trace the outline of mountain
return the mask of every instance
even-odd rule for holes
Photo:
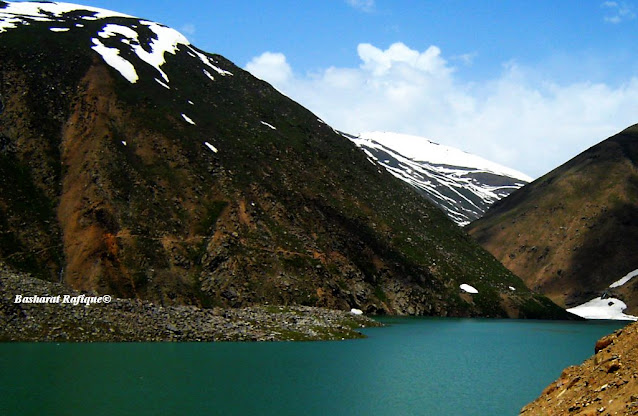
[[[381,165],[396,177],[413,186],[420,193],[442,209],[457,224],[464,226],[481,217],[493,203],[533,180],[524,174],[452,147],[441,145],[422,137],[386,132],[366,132],[357,136],[343,134],[364,151],[370,160]]]
[[[634,125],[585,151],[563,165],[493,205],[484,217],[468,226],[468,230],[478,241],[531,287],[544,293],[560,305],[573,307],[597,298],[599,306],[621,306],[620,301],[626,302],[628,314],[638,312],[637,280],[631,278],[638,273],[638,252],[634,249],[638,235],[638,125]]]
[[[307,110],[221,56],[202,52],[176,31],[161,24],[99,9],[62,3],[0,3],[0,95],[3,103],[0,122],[0,258],[13,267],[49,280],[62,281],[74,289],[149,300],[161,304],[237,307],[256,304],[298,304],[345,309],[355,307],[371,313],[469,316],[562,317],[566,313],[544,297],[534,293],[431,204],[406,185],[367,160],[363,152]]]

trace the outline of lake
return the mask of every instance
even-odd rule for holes
[[[365,329],[367,339],[336,342],[222,343],[152,343],[46,344],[0,343],[0,414],[13,415],[41,414],[140,415],[511,415],[518,414],[520,408],[537,397],[546,386],[558,377],[564,367],[581,362],[592,354],[597,339],[623,326],[626,322],[574,322],[433,318],[384,318],[389,327]]]

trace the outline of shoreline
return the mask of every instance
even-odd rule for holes
[[[50,294],[67,294],[78,299],[92,297],[73,290],[62,284],[41,280],[24,273],[15,272],[0,266],[0,342],[201,342],[224,341],[294,341],[339,340],[365,338],[357,329],[383,325],[370,318],[345,311],[295,305],[291,306],[266,305],[235,309],[213,308],[209,309],[183,305],[173,306],[162,306],[137,299],[109,298],[108,302],[95,303],[83,302],[16,302],[17,297],[36,299],[46,296],[56,298]]]

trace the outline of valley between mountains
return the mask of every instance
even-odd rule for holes
[[[551,319],[605,318],[638,319],[637,273],[638,127],[632,125],[536,180],[519,172],[423,138],[387,132],[340,132],[297,103],[220,55],[200,50],[177,31],[159,23],[111,11],[66,3],[0,1],[0,318],[2,341],[138,341],[297,340],[357,338],[357,328],[376,324],[359,314]],[[635,412],[635,325],[600,342],[595,356],[580,367],[567,369],[524,414],[606,414],[615,411]],[[66,295],[113,296],[113,303],[79,309],[17,302],[22,297]]]

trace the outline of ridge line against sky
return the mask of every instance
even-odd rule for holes
[[[538,178],[580,152],[638,121],[638,55],[636,3],[629,1],[548,1],[498,0],[491,2],[464,0],[415,1],[401,0],[340,0],[295,2],[288,0],[267,3],[259,1],[223,1],[143,2],[136,0],[94,0],[81,2],[161,22],[182,31],[193,44],[208,52],[219,53],[268,82],[321,117],[333,127],[354,134],[362,131],[379,130],[417,135],[473,153]]]

